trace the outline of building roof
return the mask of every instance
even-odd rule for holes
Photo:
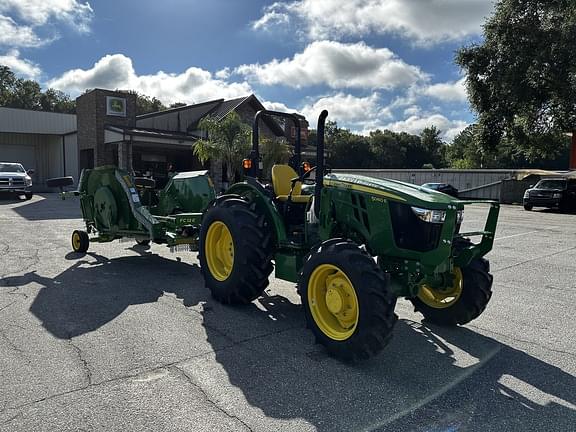
[[[0,132],[34,134],[59,135],[64,135],[76,130],[76,114],[69,114],[49,112],[14,108],[0,107]]]
[[[177,132],[194,134],[198,127],[198,123],[204,118],[208,116],[213,116],[220,120],[230,113],[238,108],[242,105],[247,103],[251,105],[256,112],[265,108],[254,94],[242,97],[228,100],[219,99],[172,109],[137,116],[136,121],[137,127],[152,130]],[[278,136],[284,136],[284,130],[276,121],[268,117],[263,120],[269,128]]]
[[[185,133],[153,130],[144,128],[106,125],[105,128],[108,131],[114,132],[123,136],[131,136],[135,138],[143,137],[150,138],[167,139],[181,141],[195,141],[199,138]],[[123,137],[122,140],[126,140]]]

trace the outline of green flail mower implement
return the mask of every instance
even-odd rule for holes
[[[324,345],[330,354],[347,361],[367,359],[381,351],[390,340],[397,317],[394,312],[397,297],[407,297],[428,321],[442,325],[462,325],[478,317],[484,310],[490,298],[493,278],[485,254],[492,249],[500,205],[492,201],[461,201],[445,194],[402,182],[376,179],[357,175],[331,173],[324,163],[324,124],[328,113],[324,110],[318,119],[316,166],[310,170],[307,163],[301,164],[300,121],[295,115],[271,111],[260,111],[254,118],[252,152],[242,165],[248,170],[245,181],[233,185],[209,205],[202,219],[199,256],[204,279],[214,298],[226,304],[249,303],[261,295],[268,284],[273,269],[277,278],[297,283],[307,323],[318,343]],[[262,181],[258,125],[260,117],[280,116],[296,125],[296,141],[291,164],[273,166],[271,184]],[[461,234],[460,229],[465,205],[488,204],[490,208],[483,231]],[[469,237],[480,238],[474,244]]]
[[[207,172],[182,173],[172,177],[163,191],[155,192],[152,185],[112,166],[83,170],[77,191],[63,193],[63,197],[79,196],[87,231],[75,231],[72,236],[73,250],[85,253],[90,242],[106,242],[122,238],[132,238],[141,243],[152,242],[197,250],[206,285],[216,300],[226,304],[247,304],[263,294],[273,269],[277,278],[296,283],[307,323],[317,340],[332,355],[346,361],[367,359],[381,351],[390,341],[397,317],[394,311],[397,297],[407,297],[428,321],[442,325],[463,325],[478,317],[485,309],[492,293],[492,278],[488,261],[483,257],[492,249],[500,205],[493,201],[463,201],[441,193],[403,182],[330,172],[324,161],[324,125],[328,113],[323,111],[318,120],[316,166],[310,169],[309,164],[301,162],[300,119],[297,115],[263,110],[254,117],[251,157],[244,160],[245,181],[235,184],[216,198]],[[259,145],[259,120],[264,116],[276,116],[295,123],[296,141],[290,164],[273,166],[271,183],[263,180]],[[465,205],[487,204],[490,208],[483,231],[460,233]],[[62,186],[71,181],[62,178],[53,180],[51,186]]]
[[[155,191],[155,181],[148,178],[134,178],[126,172],[110,165],[82,171],[77,191],[61,192],[62,199],[78,196],[86,229],[72,232],[72,247],[75,252],[87,252],[90,242],[108,242],[119,239],[134,239],[139,245],[147,245],[151,242],[168,245],[172,250],[198,250],[199,233],[203,212],[215,197],[213,184],[206,171],[186,172],[173,175],[161,191]],[[48,186],[61,188],[72,184],[74,180],[70,177],[48,179]]]

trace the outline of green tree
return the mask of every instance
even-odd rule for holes
[[[150,97],[139,93],[135,91],[128,92],[136,95],[136,115],[140,115],[155,112],[166,110],[167,108],[158,98],[154,97]]]
[[[76,112],[76,105],[75,101],[70,99],[70,97],[61,91],[50,88],[40,95],[39,101],[41,110],[55,112],[72,114]]]
[[[478,126],[474,124],[468,126],[455,137],[452,143],[448,146],[446,154],[447,160],[450,167],[460,169],[469,169],[482,168],[483,164],[483,149],[479,147],[477,138]]]
[[[6,107],[11,105],[14,97],[15,89],[17,83],[17,79],[14,73],[6,66],[0,65],[0,106]]]
[[[326,134],[326,146],[328,150],[328,164],[334,168],[370,168],[373,157],[367,137],[355,134],[346,129],[334,129],[330,131],[330,135]]]
[[[170,104],[168,108],[171,109],[183,107],[188,105],[186,104],[181,102],[178,102]]]
[[[248,155],[250,148],[250,138],[251,130],[249,126],[242,122],[239,116],[236,112],[232,112],[220,120],[214,117],[207,117],[201,120],[198,127],[206,133],[206,138],[196,142],[193,147],[193,152],[203,164],[209,160],[216,161],[222,161],[226,168],[227,177],[229,181],[233,181],[239,173],[241,168],[242,159]]]
[[[373,155],[373,159],[371,161],[371,166],[374,168],[403,168],[406,163],[406,155],[407,149],[400,140],[397,133],[387,130],[378,130],[370,132],[368,139],[371,151]]]
[[[284,164],[288,163],[292,153],[291,147],[284,138],[277,138],[275,139],[265,138],[260,139],[260,150],[263,166],[263,174],[264,178],[270,179],[272,167],[275,164]]]
[[[499,0],[496,4],[494,14],[484,23],[484,42],[461,48],[457,53],[456,61],[467,74],[467,87],[470,101],[479,118],[478,143],[486,150],[495,149],[503,136],[512,141],[512,145],[529,160],[557,155],[564,150],[558,147],[558,134],[576,129],[576,51],[573,44],[576,39],[576,3],[572,0]]]
[[[423,156],[426,160],[425,164],[431,165],[435,168],[442,168],[445,164],[445,152],[444,150],[446,145],[441,137],[441,131],[434,126],[427,127],[421,132],[420,139],[420,144],[424,155]]]
[[[43,92],[40,86],[36,81],[19,78],[6,66],[0,65],[0,106],[25,109],[67,113],[75,113],[75,102],[70,99],[68,95],[60,91],[50,88]]]

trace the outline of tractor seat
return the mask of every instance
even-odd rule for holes
[[[287,201],[290,193],[292,179],[298,177],[298,174],[288,165],[274,165],[272,168],[272,180],[274,191],[279,201]],[[312,195],[301,195],[302,183],[297,181],[294,186],[293,192],[290,200],[295,203],[307,203],[312,199]]]

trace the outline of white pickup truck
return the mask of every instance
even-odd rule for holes
[[[32,180],[30,176],[35,172],[31,170],[26,171],[21,163],[5,162],[0,162],[0,193],[11,193],[19,195],[24,195],[27,200],[31,199],[33,195],[31,188],[32,188]]]

